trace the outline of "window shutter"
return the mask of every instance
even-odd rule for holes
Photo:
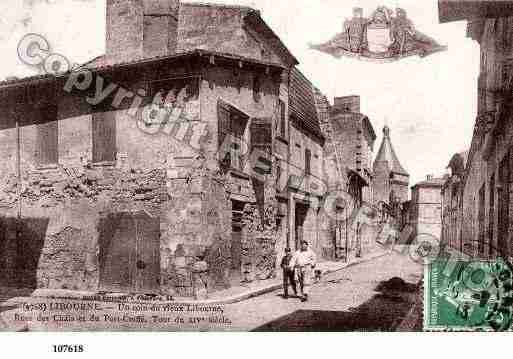
[[[306,149],[305,152],[305,173],[308,175],[312,174],[311,173],[311,151],[308,149]]]
[[[218,103],[218,140],[219,150],[223,146],[223,142],[225,141],[226,136],[230,131],[231,124],[230,123],[230,112],[225,107]],[[223,158],[219,158],[220,162],[223,167],[230,167],[231,163],[231,155],[227,153]],[[222,155],[222,151],[218,152]]]
[[[57,110],[57,106],[49,106],[47,107],[39,108],[36,110],[38,118],[37,133],[37,153],[36,157],[40,166],[44,166],[58,163],[58,131]]]
[[[93,153],[93,162],[98,162],[115,161],[116,157],[116,124],[115,119],[116,111],[109,111],[107,112],[99,112],[93,113],[92,125]]]
[[[252,119],[250,130],[251,138],[251,151],[255,148],[268,149],[270,150],[272,145],[272,125],[266,120],[256,119]]]
[[[220,147],[223,143],[226,136],[230,131],[230,113],[226,108],[221,105],[218,105],[218,143]]]
[[[280,135],[284,137],[286,136],[286,109],[285,102],[281,100],[279,100],[280,110]]]
[[[254,75],[253,78],[253,93],[254,101],[256,102],[260,102],[261,96],[261,83],[259,75]]]
[[[250,146],[251,153],[256,149],[263,151],[270,155],[272,148],[272,125],[269,121],[258,119],[252,119],[250,129],[250,133],[251,141]],[[269,166],[265,170],[261,169],[265,174],[270,174],[272,163],[265,160],[261,158],[261,163],[265,163]]]

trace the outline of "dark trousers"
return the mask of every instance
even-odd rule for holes
[[[294,272],[293,270],[285,269],[287,270],[283,270],[283,286],[284,296],[288,296],[288,289],[289,283],[292,287],[293,291],[296,296],[297,294],[296,282],[294,276]]]

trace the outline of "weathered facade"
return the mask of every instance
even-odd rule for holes
[[[371,168],[373,148],[376,136],[369,118],[360,112],[360,96],[354,96],[338,97],[334,99],[334,106],[330,105],[323,95],[317,90],[317,104],[321,119],[321,127],[327,139],[324,149],[325,157],[324,167],[325,171],[326,186],[330,192],[343,191],[351,197],[355,212],[359,211],[364,205],[371,208],[373,204],[372,191],[372,183],[373,177]],[[364,229],[359,216],[341,222],[334,218],[330,220],[330,231],[334,237],[337,250],[335,254],[337,258],[346,258],[352,255],[360,256],[372,246],[372,234],[365,233],[368,228]]]
[[[412,187],[412,198],[409,206],[410,216],[410,223],[413,227],[413,236],[420,237],[427,235],[433,237],[437,240],[440,240],[442,227],[442,187],[444,182],[444,178],[435,178],[432,176],[427,176],[426,180],[420,182]]]
[[[463,217],[463,180],[465,176],[465,172],[468,150],[454,155],[451,159],[447,167],[450,172],[446,178],[442,188],[442,243],[463,252],[461,237],[461,232]]]
[[[440,4],[440,21],[444,22],[468,19],[467,35],[479,43],[481,52],[480,73],[478,81],[478,105],[474,131],[463,180],[462,209],[463,216],[459,246],[466,254],[484,258],[492,258],[498,256],[511,257],[512,249],[511,238],[513,231],[511,216],[513,212],[511,197],[512,187],[511,169],[513,165],[512,148],[513,128],[511,118],[511,102],[513,67],[511,60],[513,53],[513,14],[511,1],[496,2],[476,1],[471,4],[444,0]]]
[[[393,148],[391,140],[389,127],[385,126],[383,130],[383,138],[382,143],[374,161],[373,168],[374,175],[373,188],[373,194],[375,203],[383,203],[390,206],[394,203],[401,203],[408,200],[409,192],[409,175],[400,162]]]
[[[309,238],[317,254],[329,252],[330,243],[323,242],[318,208],[314,205],[322,195],[323,136],[319,128],[311,84],[293,67],[298,63],[254,9],[200,4],[183,4],[161,1],[148,2],[107,0],[107,54],[87,64],[80,72],[60,77],[44,76],[2,83],[0,145],[2,160],[0,196],[0,264],[2,271],[0,286],[167,294],[196,297],[248,281],[275,277],[277,261],[286,246],[294,247],[301,237]],[[193,30],[201,22],[211,31]],[[213,35],[220,43],[210,41]]]
[[[320,258],[329,259],[333,249],[333,245],[326,236],[326,220],[322,204],[322,200],[326,192],[324,184],[323,171],[324,154],[323,149],[325,139],[321,131],[315,105],[314,88],[311,82],[296,68],[291,74],[290,93],[290,103],[288,143],[290,156],[288,161],[289,171],[288,181],[289,239],[289,246],[293,249],[298,249],[301,240],[305,239]]]

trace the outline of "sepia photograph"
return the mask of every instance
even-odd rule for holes
[[[0,4],[0,321],[0,338],[25,333],[124,333],[271,332],[418,333],[461,332],[469,342],[472,332],[511,332],[513,312],[513,1],[459,0],[209,0],[2,0]],[[80,340],[64,342],[46,337],[49,354],[86,352]]]

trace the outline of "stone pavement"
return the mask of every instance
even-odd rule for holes
[[[46,321],[36,319],[37,313],[32,314],[32,320],[26,322],[24,330],[35,331],[249,331],[375,331],[420,330],[417,326],[403,325],[411,313],[416,302],[419,291],[418,284],[422,277],[422,268],[406,256],[392,252],[370,260],[363,260],[340,270],[325,274],[320,282],[312,286],[309,301],[304,303],[297,298],[284,299],[279,289],[245,300],[229,304],[188,304],[160,305],[160,311],[147,311],[152,305],[135,303],[123,303],[95,302],[99,309],[92,311],[87,309],[76,311],[54,309],[41,314],[50,316],[50,320]],[[91,304],[91,301],[39,298],[27,297],[27,303],[52,305],[56,303],[77,306]],[[26,316],[32,313],[23,312],[18,308],[8,310],[0,314],[9,324],[18,325],[14,320],[16,311]],[[97,320],[75,321],[66,319],[70,314],[74,316],[82,315],[88,318],[93,314],[97,316]]]
[[[210,294],[208,299],[196,300],[189,298],[173,297],[173,301],[169,301],[164,298],[158,302],[164,303],[166,302],[178,304],[231,304],[274,291],[282,287],[282,278],[273,278],[273,279],[257,281],[250,283],[236,286]],[[331,261],[318,263],[316,268],[322,271],[323,275],[335,272],[351,266],[375,259],[387,254],[389,252],[383,249],[379,248],[371,252],[360,258],[351,258],[349,262],[335,261]],[[38,289],[32,293],[32,297],[73,299],[82,300],[95,296],[98,293],[92,292],[74,291],[68,290]],[[109,297],[118,298],[120,301],[129,296],[129,294],[118,293],[114,295],[109,294]],[[142,298],[136,302],[146,302]]]

